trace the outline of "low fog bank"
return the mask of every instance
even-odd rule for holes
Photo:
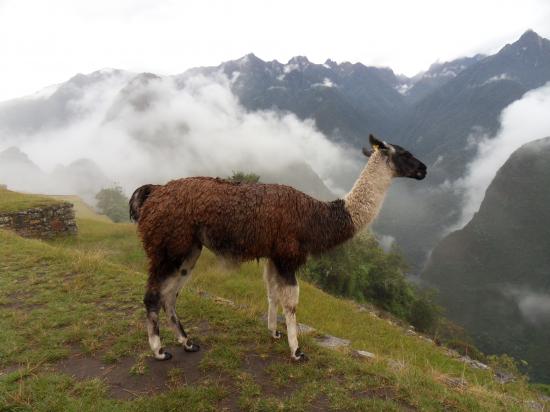
[[[550,324],[550,294],[537,292],[527,287],[514,287],[509,285],[502,289],[502,292],[505,296],[513,299],[523,317],[529,322],[536,325],[546,324]]]
[[[212,77],[196,76],[186,78],[182,86],[173,79],[141,74],[128,81],[121,75],[98,80],[75,93],[64,104],[69,107],[67,121],[33,127],[30,132],[6,133],[7,127],[0,126],[0,152],[14,146],[22,151],[14,157],[13,148],[7,151],[18,161],[0,162],[0,180],[16,190],[46,193],[89,193],[107,185],[120,184],[129,195],[135,187],[145,183],[163,183],[171,179],[196,175],[227,176],[238,170],[257,173],[267,180],[293,184],[301,189],[313,188],[314,194],[324,198],[343,194],[351,185],[364,161],[359,154],[333,143],[317,130],[313,121],[302,121],[292,114],[273,111],[247,112],[231,91],[231,82],[221,74]],[[52,93],[27,97],[37,104],[52,98]]]
[[[478,144],[476,156],[469,165],[465,176],[453,183],[453,188],[462,198],[462,211],[458,221],[449,231],[460,229],[467,224],[478,210],[484,198],[486,190],[498,171],[508,159],[512,153],[525,144],[550,135],[550,82],[544,86],[526,93],[521,99],[514,102],[504,109],[501,114],[501,127],[496,137],[483,136]]]

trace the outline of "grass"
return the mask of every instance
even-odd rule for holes
[[[301,337],[300,343],[311,359],[307,364],[295,365],[289,361],[286,341],[272,342],[260,317],[267,311],[260,264],[248,263],[235,270],[222,269],[213,255],[206,250],[200,258],[190,283],[178,300],[178,311],[186,328],[203,345],[199,359],[176,351],[173,361],[158,363],[150,359],[144,326],[142,303],[146,263],[133,225],[78,218],[79,233],[78,237],[47,242],[24,239],[5,231],[0,231],[0,390],[0,410],[58,411],[71,410],[87,411],[196,410],[338,410],[435,410],[482,411],[526,410],[532,401],[542,405],[535,390],[524,381],[503,385],[496,383],[489,372],[472,369],[447,355],[443,349],[414,336],[407,336],[402,329],[359,309],[355,303],[330,296],[302,281],[298,319],[322,332],[352,340],[352,348],[367,350],[376,354],[373,360],[355,359],[348,350],[332,351],[318,347],[311,336]],[[162,369],[166,375],[161,388],[147,395],[118,399],[113,396],[113,383],[103,376],[76,379],[61,371],[59,364],[76,356],[102,360],[107,371],[129,361],[133,366],[124,374],[129,381],[146,380]],[[176,343],[163,318],[161,332],[164,344],[172,348]],[[468,383],[465,388],[448,385],[449,378],[464,378]],[[216,301],[213,296],[230,299],[234,305]],[[184,367],[177,367],[177,361],[186,362]]]
[[[83,219],[108,223],[112,222],[110,218],[105,215],[99,214],[90,206],[83,201],[79,196],[71,195],[55,195],[50,197],[57,200],[72,203],[74,207],[76,215]]]
[[[62,203],[58,200],[48,196],[24,194],[4,189],[0,189],[0,213],[15,212],[32,208],[49,206]]]

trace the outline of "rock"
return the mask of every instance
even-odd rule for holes
[[[361,350],[356,350],[354,353],[358,356],[364,358],[374,359],[376,356],[372,353],[367,351]]]
[[[316,329],[306,324],[298,323],[298,333],[303,335],[312,333],[316,331]]]
[[[455,350],[447,348],[443,348],[444,351],[447,356],[454,358],[459,358],[462,356]]]
[[[469,365],[474,368],[485,370],[489,370],[490,368],[489,366],[483,363],[476,360],[471,359],[469,356],[463,356],[459,358],[460,361],[465,363]]]
[[[528,409],[532,410],[541,411],[545,411],[545,406],[542,404],[536,401],[532,400],[528,400],[523,402],[525,403],[525,404]]]
[[[326,335],[316,339],[316,342],[321,346],[326,348],[335,349],[343,347],[347,347],[351,344],[350,340],[344,339],[329,335]]]
[[[515,377],[513,374],[498,370],[494,373],[495,380],[501,384],[504,384],[509,383],[515,381]]]
[[[414,330],[410,329],[409,329],[406,331],[406,335],[412,336],[416,336],[417,334]]]

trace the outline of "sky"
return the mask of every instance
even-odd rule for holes
[[[506,43],[514,41],[529,28],[550,39],[550,0],[475,0],[449,1],[434,0],[338,1],[283,0],[273,1],[244,1],[204,0],[194,1],[130,0],[0,0],[0,101],[32,93],[46,86],[64,81],[78,73],[88,73],[102,68],[111,67],[139,72],[147,71],[166,75],[180,73],[191,67],[214,65],[252,53],[265,60],[276,59],[283,62],[296,55],[306,55],[312,62],[320,63],[330,58],[338,62],[348,61],[393,68],[396,72],[411,76],[428,67],[431,63],[477,53],[494,53]]]

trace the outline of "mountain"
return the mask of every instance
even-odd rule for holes
[[[550,41],[542,38],[532,31],[528,31],[515,42],[507,45],[494,55],[485,57],[477,56],[463,64],[458,61],[446,64],[445,67],[468,66],[413,105],[402,123],[402,128],[396,135],[396,140],[409,149],[428,165],[428,175],[422,185],[416,185],[412,182],[400,182],[392,188],[375,226],[380,233],[392,235],[416,270],[422,267],[430,251],[442,237],[446,228],[457,222],[460,217],[461,194],[456,192],[451,182],[458,180],[464,173],[469,163],[475,156],[480,139],[493,137],[500,128],[500,115],[503,109],[520,98],[528,91],[542,86],[550,80]]]
[[[74,161],[66,166],[58,165],[51,174],[52,186],[53,193],[62,194],[76,194],[80,196],[89,204],[95,205],[96,201],[95,196],[102,188],[112,187],[113,183],[103,172],[97,164],[90,159],[82,158]],[[63,193],[59,192],[63,189]]]
[[[450,177],[455,178],[463,174],[468,157],[475,147],[467,140],[479,138],[483,134],[493,135],[498,130],[500,113],[504,108],[530,90],[541,86],[550,80],[550,41],[542,38],[532,31],[527,31],[515,43],[504,46],[497,54],[478,59],[451,79],[419,101],[412,109],[398,136],[407,147],[418,147],[419,153],[430,165],[441,159],[431,171],[432,180],[442,181]]]
[[[103,69],[87,75],[77,74],[66,82],[48,87],[32,95],[16,99],[0,102],[0,140],[16,137],[21,138],[26,135],[32,134],[41,131],[64,127],[68,126],[91,112],[94,108],[94,104],[100,103],[101,91],[109,90],[113,92],[118,91],[118,87],[134,75],[126,71],[111,69]],[[92,99],[84,104],[78,104],[85,95]]]
[[[400,91],[410,103],[416,103],[431,93],[459,75],[462,71],[484,59],[486,56],[479,54],[472,57],[463,57],[452,61],[441,63],[435,63],[431,65],[429,69],[425,72],[420,73],[407,81],[401,86]]]
[[[28,192],[36,192],[44,194],[76,194],[82,197],[91,204],[95,204],[95,194],[101,189],[112,185],[112,181],[107,178],[96,163],[89,159],[79,159],[66,166],[58,165],[51,174],[44,172],[30,159],[28,155],[15,146],[0,152],[0,184],[5,184],[9,187]]]
[[[465,327],[482,350],[488,353],[508,353],[529,363],[529,368],[534,378],[550,383],[550,356],[547,349],[550,338],[550,202],[550,137],[526,144],[515,152],[498,172],[488,189],[479,211],[463,229],[452,233],[439,243],[432,253],[430,261],[422,277],[439,290],[439,299],[446,309],[447,316]]]
[[[369,67],[362,64],[345,62],[340,64],[328,60],[323,64],[312,63],[304,56],[293,57],[285,64],[274,61],[267,62],[260,59],[253,54],[249,54],[239,59],[223,63],[216,67],[198,68],[190,70],[178,77],[182,82],[186,77],[199,73],[209,75],[222,72],[232,81],[232,89],[244,106],[250,110],[274,109],[293,112],[303,119],[314,119],[318,128],[334,140],[351,144],[357,147],[365,144],[365,136],[372,132],[390,136],[396,128],[395,119],[401,118],[407,105],[398,90],[403,81],[391,69],[385,68]]]
[[[15,187],[23,191],[32,191],[39,187],[46,185],[47,177],[37,165],[31,161],[29,157],[17,147],[10,147],[5,150],[0,152],[0,184],[4,184],[11,188]]]

